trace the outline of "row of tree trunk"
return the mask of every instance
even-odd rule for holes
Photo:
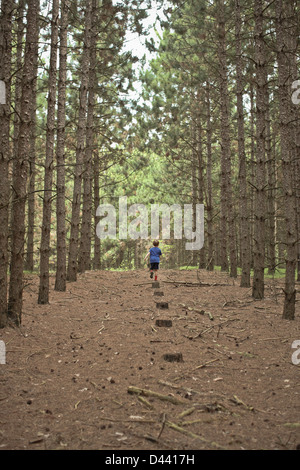
[[[296,295],[296,269],[300,251],[299,198],[299,171],[300,167],[299,146],[299,107],[292,101],[292,91],[297,79],[297,20],[294,0],[276,0],[274,5],[275,45],[276,50],[275,59],[278,68],[277,77],[279,147],[280,159],[280,174],[283,178],[278,178],[277,164],[275,160],[276,141],[272,141],[271,126],[270,54],[266,42],[266,8],[271,7],[260,0],[253,1],[254,45],[253,65],[249,65],[254,77],[250,85],[251,107],[250,123],[251,147],[250,167],[247,161],[245,145],[245,110],[244,102],[246,79],[243,74],[244,66],[241,25],[241,0],[235,0],[234,10],[235,14],[235,85],[238,165],[237,192],[234,194],[232,172],[232,143],[230,99],[228,76],[229,70],[227,20],[224,0],[218,0],[216,10],[217,40],[217,86],[213,93],[219,98],[220,176],[219,234],[217,253],[217,264],[235,278],[237,274],[237,266],[241,267],[241,287],[250,287],[250,272],[253,267],[252,295],[256,299],[264,299],[265,267],[269,267],[269,273],[274,274],[276,267],[276,244],[285,257],[285,297],[283,317],[291,320],[295,317]],[[206,171],[206,247],[209,261],[214,259],[213,213],[219,208],[213,206],[213,189],[211,171],[211,144],[212,140],[211,97],[209,80],[206,81],[199,103],[205,111],[199,121],[204,123],[205,131],[200,132],[197,145],[196,131],[191,139],[196,147],[201,139],[206,147],[206,165],[199,163],[200,175],[198,182],[203,192],[203,176]],[[281,209],[283,223],[277,222],[280,218],[275,195],[280,188],[282,196]],[[191,159],[191,182],[193,194],[196,186],[194,157]],[[277,130],[272,122],[273,137],[277,135]],[[237,193],[238,199],[238,210],[234,207]],[[199,192],[197,203],[203,199]],[[252,170],[249,179],[247,167]]]
[[[208,78],[202,86],[197,85],[193,94],[192,123],[190,127],[192,154],[192,203],[206,203],[206,246],[200,253],[192,253],[190,262],[183,253],[183,244],[178,242],[178,264],[197,263],[202,268],[213,270],[216,263],[236,278],[238,265],[242,268],[241,287],[250,287],[250,268],[254,270],[252,294],[255,299],[264,298],[264,272],[267,263],[271,272],[275,272],[276,184],[282,185],[284,222],[281,227],[285,248],[286,262],[284,318],[293,319],[295,315],[296,296],[295,279],[297,255],[300,263],[300,209],[299,108],[291,99],[294,84],[297,79],[297,24],[294,19],[295,1],[274,0],[274,13],[279,115],[280,156],[282,180],[278,181],[273,139],[269,82],[269,57],[265,39],[266,28],[265,15],[267,5],[260,0],[253,0],[254,50],[252,70],[254,78],[250,85],[251,110],[250,121],[251,145],[251,176],[248,182],[246,153],[243,60],[241,21],[242,11],[241,0],[235,0],[235,56],[238,164],[238,220],[235,216],[235,199],[233,177],[230,86],[228,62],[228,34],[224,0],[218,0],[216,13],[217,37],[217,87],[213,88]],[[49,301],[49,265],[51,244],[50,239],[54,199],[56,203],[56,268],[55,290],[66,290],[66,281],[75,281],[78,273],[91,268],[93,251],[93,268],[101,268],[100,241],[95,234],[96,210],[100,202],[100,170],[105,164],[95,143],[95,116],[97,73],[97,26],[99,22],[99,1],[89,0],[84,1],[84,27],[82,51],[80,56],[79,103],[76,119],[75,153],[68,257],[66,242],[66,140],[68,28],[71,4],[70,0],[52,0],[51,26],[47,88],[47,101],[42,206],[43,211],[39,262],[40,276],[38,303],[44,304]],[[40,4],[38,0],[22,1],[5,0],[1,2],[0,41],[0,77],[6,88],[5,103],[0,105],[0,128],[1,138],[0,163],[0,326],[4,326],[9,320],[20,326],[22,313],[23,270],[33,270],[35,194],[36,190],[36,143],[37,87]],[[215,215],[213,187],[213,117],[215,100],[219,105],[220,169],[220,201],[218,219]],[[120,267],[125,258],[126,242],[116,250],[116,267]],[[102,14],[106,19],[104,32],[110,23],[111,2],[106,2]],[[134,257],[135,267],[139,267],[141,244],[136,244]],[[25,259],[26,206],[28,202],[27,254]],[[133,247],[128,243],[128,261],[132,258]],[[11,131],[12,105],[14,110],[13,119],[13,134]],[[16,38],[16,46],[12,42],[13,33]],[[22,18],[26,13],[26,28]],[[12,62],[12,50],[16,56]],[[13,18],[17,18],[13,29]],[[13,88],[11,79],[15,75]]]
[[[0,213],[1,217],[0,250],[1,262],[0,273],[0,325],[4,326],[9,321],[20,326],[22,319],[23,269],[33,270],[35,196],[35,138],[37,103],[37,84],[39,49],[40,0],[29,1],[25,11],[25,2],[21,0],[17,5],[11,0],[1,2],[1,80],[5,83],[6,93],[6,101],[1,107],[0,121],[1,129],[0,180]],[[66,175],[65,143],[68,34],[71,2],[67,0],[53,0],[51,11],[51,25],[49,57],[45,155],[42,197],[43,209],[39,263],[40,277],[38,303],[44,304],[49,302],[49,279],[50,239],[54,196],[56,201],[57,256],[55,289],[61,291],[66,290],[66,280],[75,281],[78,270],[82,271],[89,267],[90,254],[92,205],[91,198],[92,164],[94,135],[93,111],[95,98],[96,39],[99,4],[96,0],[86,0],[84,14],[84,27],[83,46],[80,61],[81,71],[76,143],[76,158],[73,189],[70,241],[67,266],[66,231],[66,195],[65,191]],[[14,85],[15,96],[12,103],[11,92],[13,32],[17,36],[17,45],[13,47],[17,54],[15,65],[17,78]],[[11,154],[10,139],[11,109],[13,102],[15,106],[13,155]],[[79,233],[82,185],[83,187],[83,226],[79,245]],[[26,260],[24,256],[25,249],[26,219],[28,223]],[[56,191],[53,190],[54,166],[56,170]],[[12,181],[8,176],[12,156]],[[8,287],[8,262],[10,262],[10,281]],[[22,47],[25,28],[26,30],[24,51]],[[14,32],[12,28],[12,19],[16,19]],[[9,226],[11,227],[10,246],[8,245],[9,237]],[[28,218],[26,218],[26,207],[28,201]],[[95,182],[100,175],[95,171]],[[108,11],[112,6],[109,1],[107,5]],[[22,21],[26,12],[26,22]]]

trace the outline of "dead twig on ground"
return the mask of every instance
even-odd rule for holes
[[[33,356],[37,354],[40,354],[53,348],[48,347],[50,348],[44,348],[40,350],[36,351],[35,351],[28,356],[27,355],[26,362],[28,362],[28,359]]]
[[[231,286],[230,284],[210,283],[204,283],[200,281],[196,283],[191,281],[192,282],[186,281],[167,281],[165,280],[162,282],[166,283],[177,284],[190,287],[206,287],[225,286]]]
[[[238,405],[244,406],[243,407],[246,409],[250,411],[254,411],[254,408],[251,406],[246,405],[244,402],[235,395],[234,395],[232,399],[229,400]]]
[[[221,327],[227,323],[233,321],[239,320],[239,318],[231,318],[229,319],[228,319],[223,322],[221,322],[217,324],[213,325],[208,328],[204,330],[203,330],[191,339],[195,339],[202,336],[205,333],[209,331],[215,327]]]
[[[153,281],[148,281],[140,283],[136,284],[133,284],[133,286],[140,286],[150,284],[148,285],[152,284]],[[166,282],[165,280],[164,282]]]
[[[149,401],[144,398],[140,396],[138,396],[138,400],[145,406],[149,409],[153,409],[153,407]]]
[[[203,368],[207,366],[209,364],[217,361],[221,359],[217,358],[215,358],[200,365],[190,370],[190,371],[183,375],[175,378],[174,381],[180,380],[181,379],[185,377],[192,372],[201,368]]]
[[[186,404],[187,402],[172,396],[163,395],[157,392],[156,392],[149,390],[143,389],[136,387],[132,386],[128,386],[128,393],[131,394],[136,394],[139,396],[146,396],[160,399],[161,400],[170,402],[174,404]]]
[[[208,440],[199,435],[195,434],[192,432],[185,429],[170,421],[166,420],[166,425],[170,428],[175,430],[190,437],[201,441],[207,445],[218,448],[219,449],[223,449],[225,450],[226,448],[215,442],[208,441]]]
[[[158,380],[158,383],[162,385],[167,386],[174,389],[179,390],[181,390],[190,394],[194,393],[195,394],[205,396],[209,395],[207,394],[209,393],[200,392],[191,388],[187,387],[185,387],[166,381],[162,380]],[[215,361],[216,361],[216,359],[212,360]]]
[[[162,424],[161,428],[157,437],[157,439],[158,441],[164,429],[166,420],[166,415],[167,414],[163,413],[162,420]]]

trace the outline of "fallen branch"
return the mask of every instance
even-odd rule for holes
[[[246,405],[244,402],[235,395],[234,395],[233,399],[231,399],[229,400],[238,405],[240,405],[244,407],[248,410],[250,411],[254,411],[254,408],[251,406]]]
[[[35,355],[38,354],[40,354],[51,349],[52,348],[43,348],[43,349],[36,351],[27,356],[26,360],[26,364],[28,362],[29,358],[30,358]]]
[[[188,387],[184,387],[167,381],[162,380],[158,380],[158,383],[162,385],[167,386],[174,389],[181,390],[190,394],[194,393],[195,394],[199,395],[206,396],[209,394],[207,393],[198,391]],[[214,359],[214,361],[216,360],[218,359]],[[211,362],[210,360],[209,362]]]
[[[149,409],[153,409],[153,407],[149,401],[144,398],[140,396],[138,396],[138,400]]]
[[[175,423],[171,422],[167,420],[165,424],[172,429],[173,429],[194,439],[196,439],[200,440],[206,444],[211,445],[209,446],[220,448],[218,449],[223,449],[225,450],[226,448],[215,442],[211,442],[204,438],[185,429],[179,426]]]
[[[225,324],[231,321],[240,320],[237,318],[230,318],[232,319],[228,319],[223,322],[213,325],[208,328],[204,330],[203,330],[191,339],[195,339],[202,336],[205,333],[209,331],[215,327],[220,327]]]
[[[192,414],[196,409],[195,407],[192,407],[188,409],[183,411],[183,412],[179,414],[177,418],[179,419],[183,418]]]
[[[172,343],[175,341],[171,340],[150,340],[150,343]],[[152,327],[153,328],[156,333],[158,331],[156,330]]]
[[[186,281],[167,281],[165,280],[162,282],[167,283],[185,285],[191,287],[205,287],[224,286],[231,286],[230,284],[212,283],[214,284],[209,283],[205,283],[199,282],[196,283],[191,281],[192,282]]]
[[[153,391],[139,388],[133,386],[129,386],[128,389],[128,393],[130,394],[134,394],[150,397],[157,398],[163,401],[167,401],[172,403],[175,404],[185,404],[188,402],[179,399],[175,397],[163,395]]]
[[[200,369],[198,368],[202,368],[211,363],[215,362],[219,360],[219,358],[218,358],[208,361],[207,362],[200,365],[195,368],[195,370]]]
[[[146,440],[164,447],[167,449],[173,449],[172,443],[168,441],[164,441],[160,439],[159,440],[155,437],[148,434],[141,434],[134,432],[130,431],[132,430],[127,430],[128,433],[129,431],[131,435],[140,439],[142,439],[141,438]]]
[[[194,368],[188,372],[186,372],[188,373],[179,377],[174,378],[175,381],[179,380],[183,378],[188,374],[194,371],[195,370],[202,368],[209,364],[219,360],[221,359],[218,358],[208,361],[207,362],[200,365],[195,368]]]
[[[273,338],[261,338],[257,340],[260,341],[268,341],[281,340],[283,342],[289,339],[290,338],[275,337],[271,337]]]
[[[150,281],[146,281],[146,282],[135,284],[132,285],[135,286],[139,286],[143,285],[152,284],[152,281],[148,282]]]
[[[166,415],[167,414],[163,413],[162,424],[161,428],[157,437],[157,440],[159,440],[159,437],[160,439],[162,433],[165,426],[166,419]]]

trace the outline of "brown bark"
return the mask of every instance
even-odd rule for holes
[[[21,120],[18,141],[18,153],[14,168],[13,180],[14,202],[12,214],[11,272],[9,290],[8,314],[11,321],[17,325],[21,325],[22,311],[23,276],[25,225],[25,209],[27,178],[30,149],[30,135],[33,103],[32,99],[33,93],[32,84],[34,80],[34,60],[35,46],[38,39],[37,35],[38,27],[38,12],[39,4],[38,0],[33,0],[28,4],[27,17],[27,25],[22,84],[21,110],[20,115]]]
[[[0,222],[0,316],[0,328],[3,328],[7,323],[7,291],[8,281],[7,277],[8,263],[8,223],[9,189],[9,181],[8,168],[10,155],[9,146],[10,112],[11,84],[11,50],[13,1],[3,1],[1,5],[0,32],[0,79],[5,85],[4,96],[1,96],[0,111]]]
[[[297,225],[296,223],[297,231],[297,241],[298,239],[297,248],[297,280],[299,283],[300,279],[300,155],[297,159],[296,164],[296,170],[294,174],[295,178],[296,196],[297,219]],[[297,148],[297,155],[299,155],[299,148]]]
[[[254,199],[255,178],[256,174],[255,167],[255,130],[254,132],[255,124],[255,115],[254,92],[254,87],[253,80],[250,80],[250,101],[251,105],[250,116],[250,137],[251,135],[250,144],[250,187],[249,191],[250,195],[250,265],[252,269],[254,265],[253,255],[254,251]]]
[[[196,176],[197,166],[197,142],[196,117],[196,113],[195,108],[192,112],[193,116],[192,115],[191,132],[192,152],[191,159],[192,157],[191,166],[191,186],[192,198],[193,218],[192,227],[194,233],[196,229],[196,215],[197,193],[197,180]],[[196,266],[197,262],[198,253],[194,250],[192,250],[191,257],[191,264]]]
[[[94,269],[101,269],[101,247],[100,238],[97,236],[96,229],[98,221],[98,217],[96,215],[97,209],[100,204],[100,182],[99,184],[100,164],[99,151],[97,147],[94,153],[93,166],[93,170],[94,192],[94,210],[93,214],[94,224],[94,254],[93,265]]]
[[[60,31],[59,35],[60,39],[59,56],[58,102],[57,113],[57,146],[56,150],[57,174],[56,188],[57,192],[56,204],[57,234],[57,258],[56,269],[55,290],[63,292],[66,290],[66,231],[65,220],[66,216],[65,201],[65,136],[66,114],[66,89],[67,67],[67,45],[68,23],[68,16],[69,0],[62,0],[61,5]]]
[[[19,131],[20,117],[20,110],[22,87],[22,59],[23,49],[24,31],[25,27],[23,19],[24,15],[24,10],[25,0],[20,0],[17,10],[16,26],[17,32],[16,36],[17,40],[16,49],[15,68],[14,95],[14,111],[15,109],[14,118],[13,148],[13,152],[14,160],[17,155],[17,146]]]
[[[44,184],[43,207],[43,215],[40,250],[40,279],[38,301],[39,304],[45,304],[49,302],[49,268],[50,246],[51,220],[51,207],[52,195],[53,173],[54,140],[55,132],[55,114],[56,92],[57,51],[58,34],[59,0],[53,0],[52,7],[51,34],[51,40],[50,63],[49,72],[48,95],[47,123],[46,140],[46,150],[45,167]]]
[[[270,116],[270,104],[268,99],[266,106],[266,148],[267,164],[266,164],[268,188],[267,195],[267,248],[268,274],[275,274],[276,263],[275,236],[275,153],[272,149],[271,119]]]
[[[283,314],[283,318],[288,319],[294,319],[295,315],[296,292],[295,285],[296,253],[296,205],[295,194],[293,186],[293,135],[291,89],[292,80],[291,67],[291,60],[292,62],[290,31],[291,26],[290,7],[291,3],[290,0],[283,5],[282,0],[276,0],[276,40],[277,44],[278,78],[279,111],[280,131],[280,141],[282,172],[282,183],[284,194],[285,241],[286,249],[285,267],[286,266],[284,294],[285,294]]]
[[[237,277],[236,242],[234,214],[234,209],[232,197],[231,170],[231,149],[230,126],[230,116],[228,86],[228,78],[226,51],[226,39],[225,16],[224,0],[217,1],[218,39],[219,82],[220,102],[220,121],[221,143],[221,218],[222,222],[221,227],[221,236],[223,264],[222,269],[226,269],[226,263],[227,243],[228,241],[230,265],[230,276]],[[227,239],[225,242],[225,236]]]
[[[293,152],[292,160],[293,158],[293,185],[295,196],[296,218],[297,260],[297,281],[300,282],[300,112],[299,105],[292,104],[292,116],[293,134],[292,138]],[[289,31],[290,31],[291,70],[292,82],[296,81],[299,77],[298,72],[298,56],[297,54],[299,30],[299,10],[296,12],[296,2],[289,2],[288,6],[290,25]]]
[[[203,150],[203,144],[201,116],[200,114],[201,104],[198,93],[198,111],[197,120],[196,135],[197,143],[196,141],[197,149],[197,159],[198,175],[197,179],[198,185],[198,204],[204,204],[204,173]],[[205,269],[206,265],[205,257],[206,245],[206,236],[204,242],[204,246],[200,249],[199,258],[199,269]]]
[[[29,170],[28,195],[28,212],[27,235],[27,248],[25,264],[25,270],[34,271],[34,243],[35,221],[35,190],[36,170],[35,166],[36,162],[36,119],[37,97],[37,85],[38,63],[38,53],[39,45],[37,40],[35,45],[34,60],[34,80],[32,85],[33,89],[32,121],[31,128],[30,147]],[[39,33],[37,30],[37,38]]]
[[[255,0],[254,5],[255,31],[255,56],[256,78],[256,140],[257,144],[256,153],[256,171],[255,190],[254,213],[254,239],[253,254],[254,270],[252,296],[256,299],[264,299],[264,278],[265,256],[265,131],[266,123],[265,118],[266,70],[265,50],[263,17],[262,4],[261,0]]]
[[[206,203],[207,221],[207,230],[208,258],[207,269],[212,272],[214,268],[214,248],[213,225],[213,217],[212,182],[212,132],[211,117],[210,94],[210,87],[209,82],[206,82],[206,137],[207,159],[207,169],[206,173],[207,185],[207,199]]]
[[[82,181],[84,168],[83,164],[84,160],[86,125],[87,103],[87,96],[89,75],[90,53],[91,29],[91,20],[92,0],[86,0],[85,24],[84,41],[82,54],[81,69],[81,78],[79,111],[77,131],[76,164],[74,179],[72,206],[72,213],[70,239],[69,248],[67,274],[67,280],[74,282],[77,278],[77,263],[79,236],[80,216]]]
[[[13,97],[14,105],[13,128],[13,145],[12,174],[14,171],[14,167],[18,157],[18,142],[20,122],[21,105],[22,87],[23,58],[25,39],[24,41],[25,25],[25,0],[19,0],[18,6],[15,19],[16,27],[16,36],[17,44],[15,45],[16,49],[14,80],[14,99]],[[12,210],[12,206],[9,207],[9,227],[11,227]],[[15,195],[11,184],[10,197],[14,201]],[[11,252],[11,239],[9,239],[9,252]]]
[[[239,198],[240,242],[241,264],[242,272],[240,286],[243,287],[250,287],[250,242],[248,198],[247,185],[246,156],[245,149],[244,120],[243,93],[244,88],[241,57],[242,52],[241,45],[241,13],[240,0],[236,0],[235,5],[235,10],[236,14],[235,19],[236,58],[236,89],[237,111],[238,137],[239,171]]]
[[[83,192],[82,222],[81,229],[81,235],[78,262],[78,271],[83,272],[86,270],[91,269],[91,233],[92,211],[92,164],[94,145],[94,117],[95,97],[96,75],[96,57],[96,44],[97,8],[97,2],[93,0],[92,11],[92,21],[93,21],[91,38],[90,53],[90,60],[88,94],[87,128],[86,135],[86,149],[84,161]]]

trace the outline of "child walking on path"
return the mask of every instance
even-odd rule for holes
[[[159,241],[154,239],[153,244],[153,248],[152,246],[144,259],[144,262],[150,255],[150,278],[153,278],[153,274],[155,273],[155,282],[157,279],[157,272],[159,268],[160,258],[162,254],[161,249],[157,246],[159,245]]]

